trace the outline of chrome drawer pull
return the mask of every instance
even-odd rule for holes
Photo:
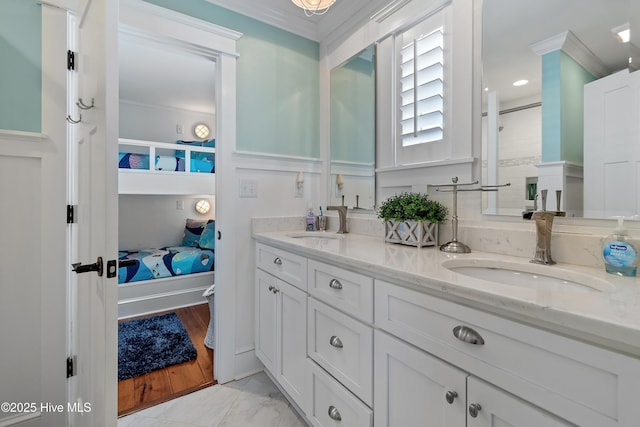
[[[476,345],[484,345],[484,340],[479,333],[472,329],[466,326],[456,326],[453,330],[453,335],[458,339],[464,342]]]
[[[453,404],[454,400],[458,395],[458,393],[454,391],[447,391],[445,395],[445,396],[447,403],[452,404]]]
[[[480,404],[474,403],[473,403],[469,405],[469,413],[471,417],[475,418],[477,417],[480,410],[482,409]]]
[[[335,406],[331,405],[328,409],[328,414],[330,418],[337,421],[341,421],[342,420],[341,415],[338,410]]]
[[[330,281],[329,286],[334,289],[340,290],[344,288],[343,287],[342,284],[335,278]]]
[[[274,264],[278,265],[282,265],[282,260],[278,257],[276,257],[273,262]]]
[[[343,348],[343,344],[341,340],[336,336],[332,336],[330,339],[330,345],[336,348]]]

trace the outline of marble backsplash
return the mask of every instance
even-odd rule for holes
[[[534,223],[529,221],[520,222],[460,223],[458,231],[458,240],[469,246],[472,251],[485,252],[530,258],[534,256],[536,240]],[[551,243],[552,257],[556,262],[594,267],[604,267],[601,255],[602,240],[608,233],[598,229],[576,231],[568,227],[554,226]],[[301,216],[293,217],[256,217],[252,219],[252,229],[254,233],[274,231],[305,231],[305,219]],[[384,223],[375,216],[349,213],[348,218],[348,232],[356,234],[384,237]],[[452,239],[451,223],[447,222],[439,227],[439,245]],[[327,232],[336,232],[338,228],[338,215],[329,213]],[[433,248],[425,248],[421,250],[436,250]]]

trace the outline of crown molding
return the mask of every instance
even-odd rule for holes
[[[536,43],[534,43],[529,46],[532,51],[540,56],[558,50],[563,51],[596,77],[602,77],[610,74],[610,71],[602,62],[582,41],[569,30],[548,38]]]

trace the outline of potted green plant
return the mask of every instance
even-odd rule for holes
[[[436,245],[438,240],[438,224],[445,222],[448,215],[448,209],[440,203],[429,198],[426,194],[411,192],[404,192],[390,197],[383,202],[377,209],[377,214],[385,223],[385,241],[420,247]]]

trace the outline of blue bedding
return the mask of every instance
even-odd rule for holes
[[[135,260],[134,264],[118,268],[118,282],[123,283],[189,274],[202,272],[213,271],[214,267],[214,250],[193,247],[174,246],[157,249],[146,249],[138,251],[119,251],[119,260]]]
[[[119,152],[119,168],[130,169],[136,169],[149,170],[149,155],[145,154]],[[191,159],[190,164],[190,172],[215,173],[215,159],[213,153],[195,153]],[[174,156],[155,156],[155,170],[181,171],[185,171],[185,163],[184,154]],[[196,154],[208,154],[208,156],[196,156]]]

